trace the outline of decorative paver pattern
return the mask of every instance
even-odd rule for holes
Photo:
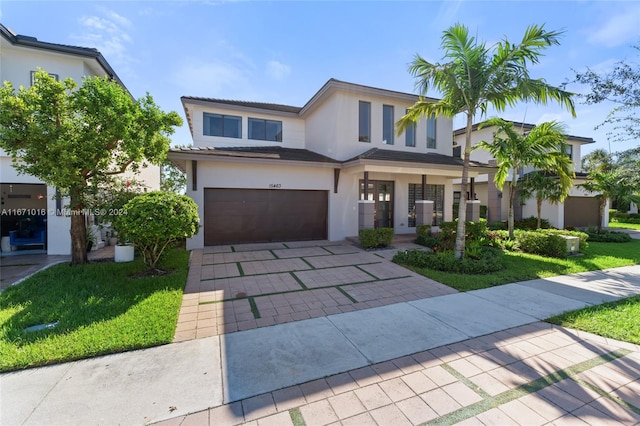
[[[640,347],[540,322],[503,331],[381,363],[268,393],[231,404],[163,422],[164,425],[185,424],[193,417],[205,425],[266,424],[301,425],[421,425],[426,424],[499,425],[640,424]],[[534,361],[540,357],[546,359],[544,372],[512,366],[543,365]],[[581,353],[580,357],[567,364],[565,356],[570,352]],[[520,370],[520,374],[513,373],[514,368]]]
[[[367,252],[347,242],[306,241],[299,242],[253,244],[218,246],[192,251],[188,276],[174,340],[181,341],[301,320],[454,293],[453,289],[414,273],[389,261],[390,256],[380,256],[381,253],[391,254],[398,250]]]

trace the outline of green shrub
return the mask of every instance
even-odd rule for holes
[[[526,218],[519,221],[515,221],[514,224],[515,229],[534,230],[538,228],[537,223],[537,218],[533,216]],[[541,223],[540,228],[546,229],[551,227],[549,222],[547,219],[541,218]]]
[[[515,237],[521,251],[528,253],[536,254],[549,257],[564,258],[567,254],[567,247],[565,239],[558,235],[536,231],[532,231],[516,230]]]
[[[491,230],[506,230],[508,229],[508,225],[506,221],[492,221],[487,224],[488,229]]]
[[[537,231],[549,234],[570,236],[579,237],[579,252],[584,254],[588,246],[588,240],[591,240],[590,236],[585,232],[567,229],[562,230],[552,229],[546,229],[542,230]]]
[[[416,227],[416,232],[418,236],[428,236],[432,235],[431,228],[432,230],[432,226],[427,224],[423,224]]]
[[[193,237],[199,230],[198,206],[189,196],[159,191],[153,191],[136,196],[124,205],[123,214],[117,217],[115,225],[121,235],[132,243],[143,255],[145,263],[151,268],[156,268],[158,262],[166,249],[185,238]]]
[[[606,230],[602,228],[599,233],[597,227],[588,227],[585,231],[588,235],[590,241],[599,242],[603,242],[622,243],[631,241],[632,239],[630,235],[626,233]]]
[[[487,236],[487,223],[485,219],[481,219],[477,222],[467,222],[465,230],[466,233],[465,238],[466,245],[478,241],[486,240]],[[443,223],[440,226],[440,232],[438,235],[442,248],[446,250],[452,250],[455,245],[455,241],[457,230],[457,220]]]
[[[454,253],[450,251],[431,253],[418,250],[411,250],[398,252],[391,261],[404,265],[419,268],[427,268],[446,272],[470,274],[481,274],[495,272],[504,269],[503,258],[503,254],[501,250],[488,247],[482,247],[477,259],[466,256],[461,260],[456,258]]]
[[[392,242],[394,234],[393,228],[377,228],[373,229],[361,229],[359,232],[359,239],[361,247],[366,249],[373,248],[378,248],[390,246]]]

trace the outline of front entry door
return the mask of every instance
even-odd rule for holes
[[[367,199],[375,201],[374,210],[374,224],[376,228],[385,227],[393,228],[393,197],[394,181],[381,181],[369,180]],[[364,200],[364,181],[360,180],[360,199]]]

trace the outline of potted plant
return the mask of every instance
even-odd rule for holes
[[[92,250],[93,246],[97,244],[97,242],[96,237],[91,227],[87,227],[86,230],[87,251],[88,254],[91,250]]]

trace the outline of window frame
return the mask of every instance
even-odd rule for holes
[[[358,141],[370,143],[371,141],[371,102],[365,101],[359,101],[358,108]],[[365,105],[367,108],[366,117],[363,117],[363,111],[362,109]],[[366,127],[366,134],[362,134],[363,127]],[[366,118],[366,123],[363,123],[363,118]]]
[[[382,111],[382,122],[383,126],[382,133],[382,143],[388,145],[394,145],[394,135],[395,113],[395,109],[393,105],[383,104]],[[386,117],[386,115],[390,110],[390,117]],[[390,124],[390,128],[386,127]],[[389,138],[385,137],[389,135]],[[390,118],[390,123],[388,122]]]
[[[248,125],[247,131],[248,139],[255,140],[261,140],[271,142],[283,142],[283,122],[278,120],[262,119],[263,118],[248,117],[247,121]],[[264,138],[261,134],[260,137],[255,137],[252,133],[252,122],[262,122],[264,127]],[[274,123],[279,126],[279,132],[276,134],[274,139],[269,139],[268,124],[273,124]]]
[[[215,113],[203,112],[203,125],[202,130],[203,136],[221,137],[225,137],[237,139],[242,139],[242,116],[237,116]],[[225,134],[225,124],[227,119],[237,119],[238,123],[238,132],[237,136]],[[221,134],[213,134],[212,127],[210,123],[205,124],[207,119],[216,117],[220,117],[222,125],[221,128]],[[209,133],[205,133],[207,128],[209,128]]]
[[[436,123],[436,119],[435,114],[433,114],[427,118],[426,123],[426,149],[437,149],[437,140]]]
[[[416,131],[417,127],[415,122],[413,122],[412,125],[408,126],[405,131],[405,146],[408,147],[416,147]],[[409,109],[405,109],[405,114],[409,112]]]

